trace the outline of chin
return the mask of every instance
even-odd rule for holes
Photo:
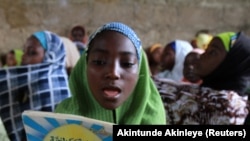
[[[118,104],[110,103],[106,103],[100,106],[102,106],[102,107],[108,110],[114,110],[118,107],[120,106]]]

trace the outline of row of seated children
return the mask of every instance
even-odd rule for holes
[[[183,40],[175,40],[163,46],[158,44],[158,43],[147,49],[145,52],[151,52],[151,54],[148,53],[149,66],[153,55],[152,50],[154,50],[156,55],[154,62],[159,63],[152,68],[157,70],[155,71],[151,71],[152,75],[163,98],[164,99],[166,111],[176,111],[175,115],[168,115],[172,124],[216,124],[226,123],[227,119],[234,119],[231,123],[249,124],[249,121],[245,120],[248,113],[249,103],[247,100],[248,96],[250,71],[249,60],[249,44],[250,40],[249,37],[242,32],[223,32],[213,36],[211,39],[207,38],[207,44],[200,47],[191,45],[197,43],[193,41],[191,43]],[[222,111],[214,109],[198,109],[198,104],[203,97],[203,102],[206,101],[206,104],[214,105],[218,104],[218,107],[226,111]],[[226,110],[229,105],[233,103],[234,100],[232,95],[236,95],[239,101],[238,102],[241,108],[237,109],[237,105],[231,106],[231,110]],[[199,122],[199,113],[202,113],[205,118],[202,123]],[[208,97],[206,96],[214,97],[215,101],[209,102],[207,101]],[[231,118],[221,113],[225,113],[233,115]],[[226,98],[227,100],[227,104],[221,104]],[[199,110],[207,111],[207,113],[201,112]],[[215,114],[213,115],[210,111],[213,110]],[[241,111],[236,114],[233,111]],[[217,115],[224,115],[224,119],[220,116]],[[188,105],[183,104],[189,101]],[[178,103],[182,103],[182,105],[178,105]],[[190,100],[192,101],[190,106]]]

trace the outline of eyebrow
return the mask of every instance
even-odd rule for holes
[[[98,48],[94,48],[96,49],[92,49],[91,52],[94,53],[108,53],[108,51],[104,49]]]
[[[90,52],[95,53],[102,53],[109,54],[109,51],[105,49],[97,48],[94,49]],[[125,55],[134,56],[138,56],[134,53],[129,51],[123,51],[118,53],[121,55]]]

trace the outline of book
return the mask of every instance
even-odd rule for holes
[[[37,111],[27,110],[22,113],[22,119],[27,139],[27,141],[35,141],[33,140],[40,141],[112,141],[113,139],[112,135],[113,131],[113,127],[114,123],[111,123],[82,116],[67,114],[49,112]]]

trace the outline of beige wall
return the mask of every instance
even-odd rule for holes
[[[110,21],[121,21],[131,26],[137,32],[143,43],[144,47],[157,42],[165,44],[174,39],[190,40],[194,35],[197,30],[207,28],[214,34],[225,31],[239,31],[241,30],[250,35],[250,0],[0,0],[0,52],[5,52],[10,49],[15,48],[22,48],[25,39],[32,33],[38,30],[46,29],[67,37],[70,28],[74,25],[79,23],[85,25],[88,32],[90,33],[99,26]]]

